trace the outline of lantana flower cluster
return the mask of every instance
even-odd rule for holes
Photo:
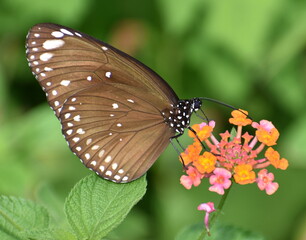
[[[214,136],[213,132],[215,125],[215,121],[193,125],[192,129],[196,132],[196,136],[191,130],[188,134],[194,140],[192,144],[187,147],[185,151],[181,153],[180,160],[183,160],[186,167],[186,175],[181,176],[180,181],[183,186],[187,189],[200,185],[203,178],[208,178],[211,185],[208,190],[224,195],[224,190],[229,188],[233,182],[243,185],[247,184],[256,183],[260,190],[265,190],[268,195],[275,193],[279,186],[277,182],[274,182],[274,174],[265,169],[271,165],[278,169],[285,170],[288,166],[288,162],[285,158],[281,158],[280,155],[272,146],[276,145],[279,137],[279,132],[270,121],[262,120],[258,123],[248,118],[248,112],[243,110],[233,110],[232,117],[228,121],[236,127],[236,131],[231,131],[232,135],[227,131],[219,134],[219,140]],[[243,126],[251,125],[256,134],[252,135],[247,132],[243,132]]]

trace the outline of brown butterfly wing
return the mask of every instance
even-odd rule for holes
[[[27,58],[33,74],[37,79],[45,92],[47,96],[48,102],[58,118],[62,106],[67,98],[77,92],[93,86],[95,84],[104,84],[104,83],[125,85],[129,87],[134,88],[134,92],[145,91],[149,94],[147,96],[159,109],[170,108],[170,104],[176,104],[179,99],[167,83],[153,71],[135,59],[109,45],[78,31],[59,25],[46,23],[35,25],[28,33],[26,45]]]
[[[158,110],[148,102],[141,98],[145,96],[131,94],[127,91],[110,85],[105,85],[84,90],[67,99],[60,114],[60,118],[63,129],[63,133],[71,149],[83,162],[87,167],[92,169],[105,179],[109,179],[116,182],[129,182],[143,175],[151,166],[169,143],[169,139],[173,134],[172,130],[164,122]],[[120,98],[113,98],[114,94]]]
[[[71,149],[83,162],[89,168],[93,169],[104,178],[117,182],[129,182],[143,175],[154,162],[169,143],[169,138],[174,135],[174,129],[169,127],[165,122],[163,114],[169,112],[173,105],[177,105],[178,99],[176,95],[166,82],[150,69],[130,56],[108,45],[85,34],[66,27],[54,24],[38,24],[31,29],[27,37],[27,57],[33,73],[47,95],[48,102],[61,122],[63,133]]]

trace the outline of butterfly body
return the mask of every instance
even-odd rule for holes
[[[50,106],[61,123],[62,127],[62,132],[70,148],[81,160],[85,166],[93,170],[103,178],[119,183],[132,181],[140,177],[149,169],[169,143],[170,139],[183,133],[185,128],[189,126],[191,114],[200,107],[201,101],[197,98],[189,100],[180,100],[170,86],[152,70],[130,56],[107,44],[75,30],[59,25],[47,23],[35,25],[29,32],[26,43],[28,61],[34,75],[45,92]]]

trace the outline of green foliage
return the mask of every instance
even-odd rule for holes
[[[146,183],[145,176],[137,180],[127,184],[118,184],[103,180],[93,174],[85,178],[76,185],[68,197],[65,206],[65,210],[67,218],[75,234],[81,238],[95,240],[105,236],[124,219],[133,206],[142,198],[146,190]]]
[[[301,185],[306,181],[306,115],[305,54],[306,30],[305,26],[306,2],[295,0],[155,0],[151,1],[135,0],[126,1],[86,0],[69,1],[12,0],[1,0],[0,8],[0,72],[0,195],[12,195],[37,201],[50,210],[50,223],[65,223],[65,215],[61,212],[65,197],[76,181],[88,174],[87,170],[69,150],[61,134],[60,125],[47,105],[43,94],[27,65],[24,50],[25,35],[31,26],[40,22],[54,22],[72,27],[110,43],[125,51],[124,42],[133,43],[134,49],[131,54],[160,74],[173,88],[181,98],[200,96],[211,97],[249,111],[255,121],[263,119],[271,120],[280,131],[279,145],[274,147],[289,160],[289,170],[276,172],[275,179],[281,186],[274,196],[267,196],[254,186],[233,187],[220,220],[256,232],[261,232],[269,240],[286,240],[291,238],[295,232],[305,232],[305,225],[299,224],[301,214],[305,214],[306,193]],[[207,191],[208,185],[186,191],[179,183],[179,178],[182,173],[175,151],[169,148],[149,172],[149,189],[140,207],[120,224],[120,231],[131,234],[125,239],[173,239],[179,229],[202,218],[202,214],[197,213],[196,206],[201,202],[218,201],[220,197]],[[219,129],[225,127],[230,110],[205,101],[203,109],[208,117],[215,120]],[[73,239],[74,231],[51,231],[43,239],[61,238],[59,234],[68,234],[61,239]],[[134,230],[130,226],[140,224],[144,232]],[[41,233],[37,230],[32,232],[33,239]],[[187,141],[183,136],[181,143],[185,146]],[[141,36],[140,39],[133,40],[133,36]],[[192,120],[198,123],[198,118]]]
[[[69,195],[65,204],[65,211],[70,227],[66,228],[59,226],[57,223],[54,228],[49,222],[49,214],[46,209],[30,201],[19,198],[2,196],[0,198],[0,239],[7,240],[38,240],[42,239],[47,240],[70,240],[85,239],[98,240],[103,238],[119,224],[120,224],[134,205],[142,198],[146,191],[146,183],[145,176],[131,183],[125,184],[116,184],[102,179],[95,174],[91,174],[76,184]]]
[[[12,197],[0,196],[0,238],[4,240],[15,239],[27,239],[24,237],[29,229],[33,230],[46,228],[49,223],[49,217],[46,209],[31,202],[20,198]]]

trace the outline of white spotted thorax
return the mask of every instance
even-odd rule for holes
[[[32,71],[45,93],[49,104],[62,126],[62,132],[70,148],[86,167],[94,171],[103,178],[118,183],[124,183],[132,181],[142,176],[153,164],[169,143],[169,139],[178,134],[182,134],[185,128],[189,126],[191,114],[199,108],[201,104],[199,99],[185,100],[179,100],[169,85],[153,71],[133,58],[107,44],[78,31],[56,24],[47,23],[34,25],[27,35],[26,48],[27,60]]]
[[[172,107],[171,111],[170,109],[168,114],[167,115],[164,111],[163,114],[166,123],[172,128],[180,135],[183,134],[185,129],[189,127],[190,123],[190,119],[192,115],[192,113],[198,111],[202,105],[202,101],[198,98],[192,98],[194,99],[186,100],[179,100],[177,104],[178,105],[172,106]]]

